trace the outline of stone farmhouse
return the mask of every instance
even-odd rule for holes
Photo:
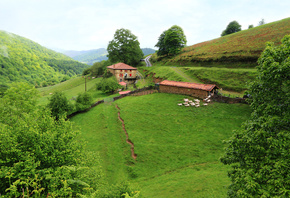
[[[210,94],[212,96],[217,93],[218,88],[219,89],[216,85],[212,84],[202,84],[185,82],[181,82],[165,80],[159,84],[159,91],[165,93],[171,93],[178,94],[189,95],[195,97],[197,97],[203,99],[207,98]]]
[[[137,75],[137,68],[135,68],[124,63],[119,63],[112,65],[107,67],[107,68],[116,78],[118,82],[124,82],[128,84],[134,84],[137,78],[136,73]]]

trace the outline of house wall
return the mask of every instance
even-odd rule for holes
[[[117,70],[109,69],[110,72],[114,75],[118,82],[124,82],[129,83],[127,84],[134,83],[135,81],[135,80],[133,81],[125,80],[124,77],[127,72],[127,77],[130,78],[136,79],[134,78],[136,78],[137,70]],[[130,75],[131,73],[131,77]]]
[[[160,85],[159,87],[159,91],[163,93],[171,93],[178,94],[189,95],[195,97],[197,97],[203,99],[207,97],[208,96],[208,92],[204,90],[192,89],[188,88],[178,87],[164,85]]]

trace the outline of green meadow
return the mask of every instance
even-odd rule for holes
[[[143,197],[226,197],[226,187],[229,183],[227,176],[227,167],[222,165],[218,160],[223,153],[223,140],[229,139],[233,133],[233,130],[238,129],[251,113],[248,105],[238,104],[213,103],[208,106],[194,107],[177,106],[177,103],[181,102],[186,96],[172,94],[156,93],[151,95],[139,96],[131,96],[112,102],[102,104],[93,108],[89,112],[77,115],[70,119],[81,132],[81,136],[88,143],[85,149],[99,153],[105,180],[111,185],[125,181],[129,181],[134,188],[140,190]],[[130,145],[126,143],[126,138],[121,123],[118,119],[118,110],[123,120],[130,139],[134,144],[137,157],[135,161],[131,156]]]

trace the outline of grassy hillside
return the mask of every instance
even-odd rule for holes
[[[88,65],[80,63],[60,53],[55,52],[44,47],[30,40],[20,36],[10,33],[4,31],[0,31],[0,84],[8,84],[12,82],[22,82],[24,81],[34,85],[37,87],[45,86],[55,84],[68,79],[73,76],[82,72]]]
[[[290,34],[290,17],[282,20],[245,30],[232,34],[225,36],[212,40],[200,43],[190,46],[184,48],[180,54],[172,58],[165,57],[157,58],[155,54],[150,60],[156,64],[163,65],[184,65],[188,66],[193,65],[211,66],[213,64],[221,64],[223,68],[226,64],[227,67],[247,67],[251,66],[254,67],[258,58],[265,47],[265,42],[273,42],[279,45],[281,40],[285,35]]]
[[[248,85],[256,78],[256,69],[242,68],[235,69],[233,68],[227,68],[205,67],[184,67],[156,66],[151,67],[143,67],[142,69],[148,71],[144,73],[146,74],[154,73],[155,77],[159,77],[164,79],[178,81],[200,83],[215,84],[224,90],[238,92],[242,92],[248,89]]]
[[[222,141],[229,138],[232,134],[250,114],[249,106],[238,104],[233,105],[220,103],[211,104],[207,107],[189,108],[176,106],[185,96],[170,94],[153,94],[139,97],[127,97],[112,103],[107,103],[97,106],[87,113],[78,115],[71,119],[81,131],[83,137],[88,143],[86,149],[100,154],[104,174],[110,185],[127,179],[134,186],[138,186],[145,197],[225,197],[226,193],[225,186],[229,184],[225,167],[219,163],[219,158],[223,152],[223,146]],[[121,123],[118,119],[118,110],[123,120],[130,139],[135,144],[136,162],[131,158],[130,147],[125,141],[125,135]],[[116,109],[117,104],[120,110]]]

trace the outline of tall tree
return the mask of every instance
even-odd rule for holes
[[[223,163],[231,166],[229,173],[232,182],[227,193],[229,197],[290,197],[290,152],[290,108],[289,110],[290,97],[290,35],[283,37],[281,46],[275,46],[271,43],[268,43],[266,48],[259,59],[258,74],[256,81],[251,85],[250,92],[251,97],[250,104],[253,110],[250,120],[244,124],[243,128],[239,131],[229,140],[225,155],[221,160]]]
[[[230,22],[226,28],[222,33],[221,36],[229,35],[230,34],[241,31],[241,26],[237,21],[234,21]]]
[[[107,48],[108,53],[108,57],[111,62],[122,62],[129,65],[136,66],[137,66],[140,61],[143,57],[144,56],[142,51],[140,47],[140,44],[135,35],[131,33],[131,31],[127,29],[117,29],[114,35],[114,39],[113,40],[109,42],[109,44]]]
[[[157,53],[158,56],[172,54],[170,55],[175,55],[180,52],[181,49],[186,45],[187,41],[182,28],[176,25],[172,26],[172,27],[165,31],[161,34],[155,47],[158,47],[159,49]]]

